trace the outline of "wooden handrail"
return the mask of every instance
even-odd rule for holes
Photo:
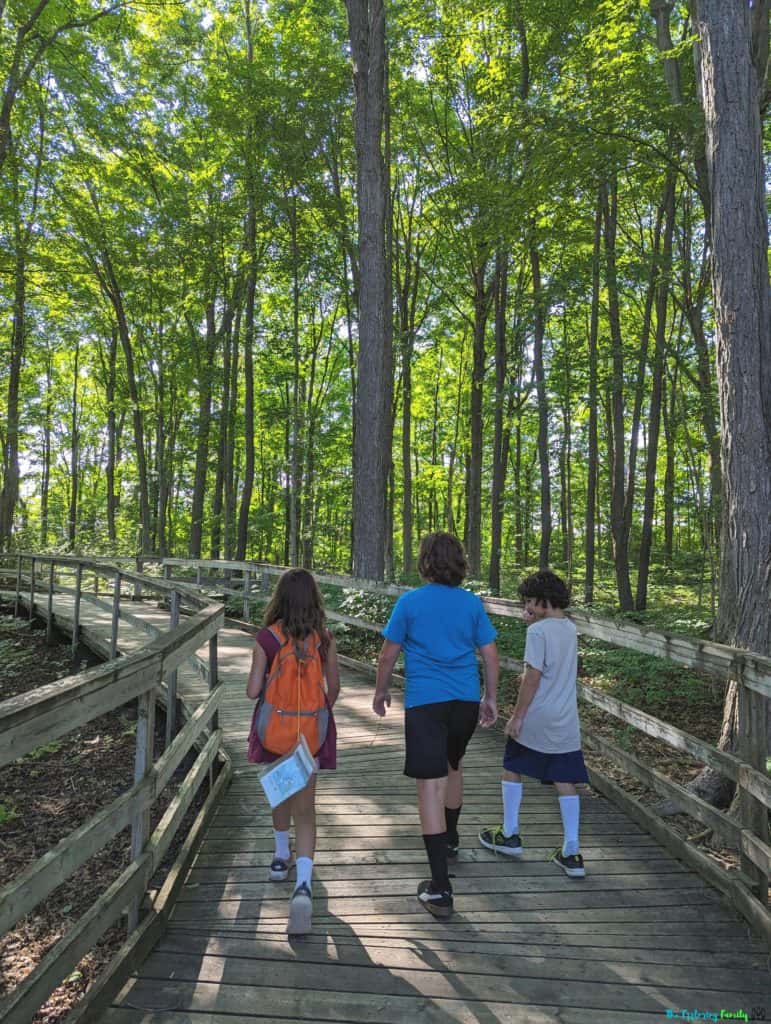
[[[132,824],[132,862],[125,871],[53,947],[30,974],[0,1003],[0,1017],[9,1024],[26,1022],[101,935],[129,907],[129,932],[137,925],[140,900],[148,882],[168,848],[204,777],[212,775],[214,759],[221,757],[221,733],[215,726],[223,691],[217,688],[217,633],[224,623],[224,608],[186,586],[119,569],[113,560],[25,554],[12,556],[16,563],[16,612],[25,581],[31,613],[41,604],[40,582],[35,579],[35,565],[48,565],[46,610],[49,634],[53,625],[57,566],[75,570],[76,587],[60,588],[74,595],[73,649],[77,643],[84,571],[94,573],[95,591],[100,576],[112,579],[111,649],[118,656],[118,619],[134,619],[119,608],[123,583],[168,595],[173,618],[167,631],[154,630],[144,649],[0,702],[0,765],[10,762],[136,697],[139,701],[135,785],[44,854],[0,890],[0,933],[9,929],[123,829]],[[208,641],[210,694],[166,748],[158,762],[153,764],[153,730],[156,689]],[[153,834],[149,833],[149,809],[193,746],[203,748]],[[180,622],[178,613],[180,593],[194,613]],[[229,760],[224,759],[223,781],[230,776]],[[26,558],[31,564],[27,582],[22,571]]]

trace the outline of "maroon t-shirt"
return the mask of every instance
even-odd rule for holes
[[[336,768],[336,727],[332,711],[327,699],[327,705],[329,709],[329,716],[327,732],[324,742],[317,755],[320,769],[330,770]],[[262,745],[254,729],[254,721],[259,705],[259,699],[252,717],[252,724],[250,729],[247,759],[252,763],[271,763],[281,756],[266,750]],[[273,661],[280,648],[280,643],[268,627],[264,627],[257,634],[256,641],[262,648],[266,656],[266,667],[263,687],[268,675]]]

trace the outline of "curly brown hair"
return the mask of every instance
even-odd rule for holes
[[[546,570],[528,576],[523,580],[518,589],[519,596],[524,599],[531,598],[535,599],[538,605],[564,609],[569,607],[571,598],[570,589],[562,578],[550,571]]]
[[[457,587],[464,579],[468,571],[468,565],[464,548],[459,539],[450,533],[439,531],[427,535],[422,538],[419,551],[418,570],[422,578],[428,581]]]
[[[296,640],[303,640],[314,631],[320,636],[322,656],[325,657],[329,643],[323,599],[315,579],[311,573],[301,568],[292,568],[283,573],[277,583],[273,594],[265,610],[263,618],[264,625],[268,627],[276,622],[280,622],[285,633]]]

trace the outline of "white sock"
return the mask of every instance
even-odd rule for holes
[[[502,793],[504,816],[503,828],[504,836],[509,837],[518,832],[519,828],[518,818],[520,805],[522,797],[523,784],[502,780]]]
[[[290,834],[289,830],[283,831],[274,830],[275,851],[274,856],[283,860],[288,860],[290,856]]]
[[[313,864],[313,859],[308,857],[298,857],[296,863],[296,881],[295,890],[304,882],[310,890],[311,886],[311,880]]]
[[[580,798],[576,795],[572,796],[559,796],[560,811],[563,824],[564,839],[562,850],[563,856],[577,855],[580,849],[579,842]]]

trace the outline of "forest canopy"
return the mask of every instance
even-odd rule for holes
[[[0,440],[3,450],[0,545],[17,548],[260,559],[347,571],[351,566],[354,426],[361,294],[351,49],[345,3],[227,0],[134,3],[102,0],[1,0],[0,7]],[[645,608],[650,574],[673,569],[709,596],[719,561],[721,465],[710,261],[711,209],[689,5],[629,0],[399,0],[387,6],[388,71],[382,142],[388,183],[386,259],[393,343],[387,485],[386,574],[410,578],[421,532],[454,529],[467,543],[473,574],[496,592],[518,570],[548,563],[577,583],[577,595]]]

